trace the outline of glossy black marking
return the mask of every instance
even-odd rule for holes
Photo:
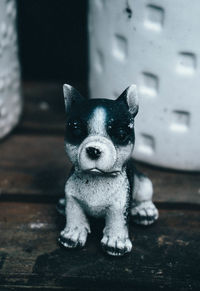
[[[126,145],[130,142],[134,143],[135,138],[134,133],[133,122],[128,118],[122,120],[118,118],[119,119],[111,119],[114,121],[108,121],[107,127],[107,131],[112,140],[114,144],[119,145]]]
[[[60,235],[58,241],[62,246],[66,247],[66,243],[70,248],[81,248],[82,246],[80,242],[74,241],[70,239],[68,239]]]
[[[66,141],[67,141],[72,144],[79,144],[86,138],[88,134],[87,125],[86,121],[85,121],[81,119],[78,116],[71,119],[67,122],[66,131]]]
[[[102,246],[102,248],[104,252],[112,254],[117,256],[121,256],[125,254],[126,252],[127,254],[128,249],[126,247],[122,249],[115,246],[116,247],[112,247],[107,245],[103,243],[101,244]]]
[[[86,149],[87,155],[88,155],[90,159],[95,160],[99,159],[100,155],[101,155],[101,151],[98,149],[94,147],[89,147]]]
[[[132,217],[133,221],[137,222],[148,221],[148,222],[155,221],[156,219],[156,215],[146,215],[148,216],[141,215],[138,213],[134,215],[132,215]]]
[[[124,146],[131,142],[133,144],[135,139],[133,121],[134,121],[133,116],[130,114],[128,106],[124,100],[121,97],[120,100],[96,99],[86,100],[78,102],[71,107],[70,111],[67,116],[66,133],[66,141],[74,145],[78,145],[87,137],[89,133],[88,126],[89,121],[97,107],[101,107],[105,110],[106,114],[106,129],[108,134],[115,145],[119,145]]]

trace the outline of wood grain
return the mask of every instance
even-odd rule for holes
[[[69,290],[156,290],[198,290],[200,286],[200,268],[199,264],[200,258],[200,217],[198,211],[184,210],[161,210],[159,222],[149,227],[134,226],[131,222],[131,238],[133,242],[133,250],[130,255],[120,258],[112,258],[103,254],[100,247],[100,240],[102,236],[103,222],[92,221],[92,233],[89,237],[86,247],[81,250],[68,250],[61,248],[57,243],[58,234],[64,224],[64,220],[57,215],[54,204],[20,203],[3,202],[0,206],[0,286],[25,286],[65,288]]]

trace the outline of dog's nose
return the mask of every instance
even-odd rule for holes
[[[86,152],[87,154],[90,159],[95,160],[99,159],[100,155],[101,155],[101,151],[98,149],[94,147],[88,147],[86,150]]]

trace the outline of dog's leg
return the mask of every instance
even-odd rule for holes
[[[132,244],[129,238],[127,224],[127,218],[126,211],[123,209],[115,208],[113,205],[108,211],[106,217],[106,225],[103,232],[103,237],[101,241],[102,246],[105,251],[109,254],[115,256],[120,256],[131,251],[132,247]]]
[[[152,201],[153,192],[153,188],[151,180],[145,176],[141,174],[136,173],[134,179],[134,186],[133,201],[131,207],[131,214],[135,223],[143,225],[147,225],[151,224],[156,220],[157,220],[159,215],[157,209]]]
[[[64,246],[68,248],[71,248],[82,247],[86,244],[87,234],[90,233],[90,227],[87,218],[79,204],[72,196],[66,198],[66,226],[63,231],[61,231],[59,239],[59,242]]]

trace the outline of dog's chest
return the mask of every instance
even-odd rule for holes
[[[89,214],[96,216],[104,215],[105,210],[113,205],[126,205],[128,196],[129,188],[129,183],[125,172],[124,172],[115,177],[96,176],[83,174],[78,174],[74,173],[69,179],[66,185],[66,195],[70,190],[70,194],[76,197],[76,198],[82,205]]]

